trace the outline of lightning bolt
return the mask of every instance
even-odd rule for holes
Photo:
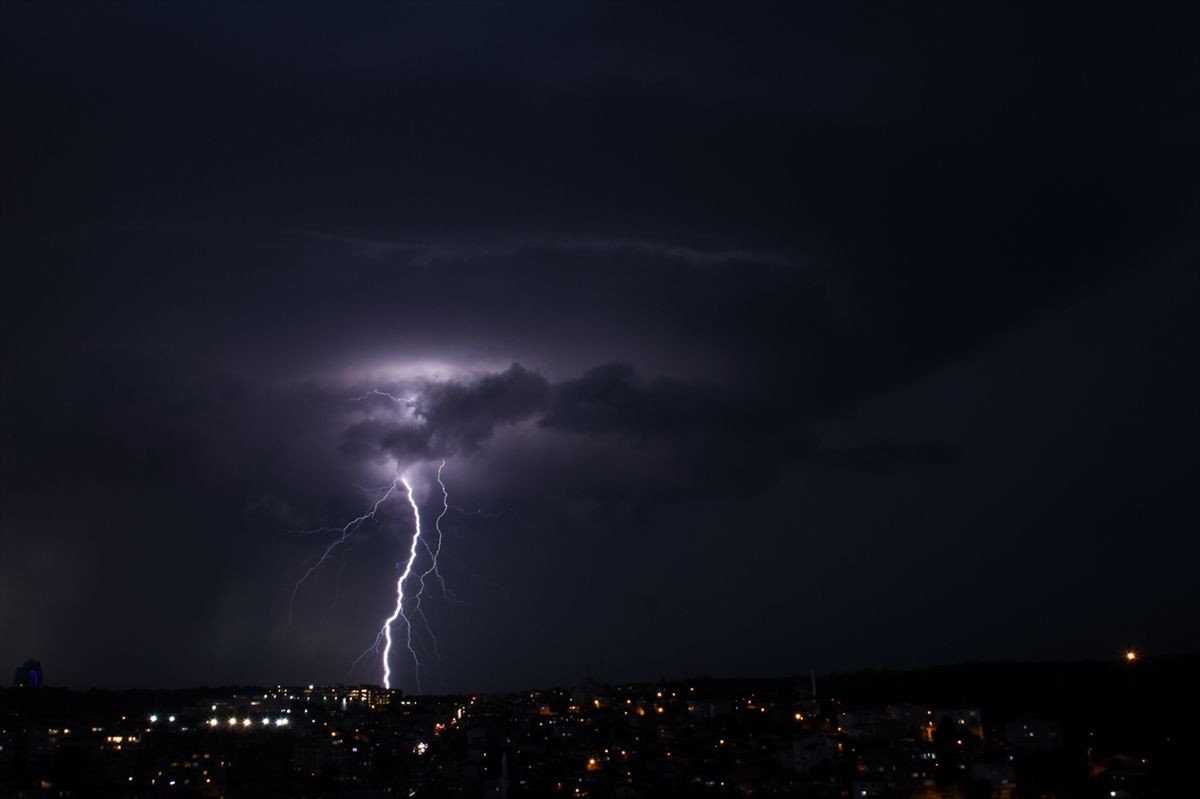
[[[408,559],[396,585],[396,604],[392,614],[386,619],[376,640],[377,646],[381,636],[384,643],[381,657],[384,688],[390,688],[390,655],[393,644],[392,627],[397,621],[403,620],[406,647],[414,663],[414,677],[420,692],[420,673],[424,669],[414,644],[414,619],[420,619],[433,646],[436,661],[440,664],[440,652],[437,639],[421,607],[429,576],[435,575],[448,602],[458,602],[438,568],[444,536],[440,525],[449,508],[448,492],[441,476],[446,465],[444,459],[439,465],[436,478],[442,493],[442,509],[434,523],[436,542],[432,545],[424,538],[420,513],[411,486],[405,478],[401,478],[413,516],[414,528]],[[419,547],[428,554],[428,566],[418,574],[418,587],[412,598],[411,609],[405,606],[405,584],[414,575]]]
[[[421,576],[421,589],[418,593],[416,604],[419,609],[421,596],[424,592],[426,580],[431,574],[436,577],[441,588],[443,596],[449,603],[458,604],[459,600],[449,588],[443,575],[440,570],[439,560],[441,556],[444,534],[441,525],[450,508],[448,492],[442,476],[446,464],[443,459],[437,471],[436,479],[442,494],[442,508],[434,523],[435,531],[437,535],[436,548],[432,549],[426,543],[426,548],[430,556],[430,564],[428,568]]]
[[[394,611],[385,620],[380,632],[385,642],[382,653],[383,686],[386,690],[391,688],[390,652],[393,645],[392,626],[397,620],[403,618],[406,631],[406,645],[413,659],[419,688],[419,674],[420,662],[412,642],[412,620],[404,611],[404,584],[412,573],[414,564],[417,558],[418,547],[421,543],[421,520],[419,508],[416,502],[411,485],[405,477],[401,476],[397,479],[405,488],[407,499],[413,513],[414,525],[414,532],[412,537],[408,560],[396,584],[396,603]]]
[[[383,622],[371,646],[367,647],[353,662],[350,667],[351,673],[364,658],[371,654],[380,654],[383,688],[392,688],[391,654],[395,641],[392,628],[399,622],[404,633],[405,646],[414,664],[414,676],[419,692],[421,688],[420,674],[423,668],[413,637],[413,617],[420,616],[436,647],[436,641],[427,620],[415,602],[412,611],[406,608],[405,586],[414,573],[420,548],[432,553],[439,550],[431,550],[424,539],[420,512],[412,486],[407,477],[402,474],[396,477],[393,487],[402,485],[413,519],[413,533],[408,550],[408,556],[403,568],[396,581],[396,599],[393,611]]]
[[[442,523],[452,508],[443,475],[446,464],[443,459],[435,475],[442,495],[442,506],[432,526],[435,541],[429,541],[423,528],[420,508],[406,472],[398,472],[391,482],[374,489],[361,489],[378,494],[366,512],[342,526],[289,531],[301,535],[334,533],[333,539],[294,585],[289,604],[289,627],[294,617],[294,604],[299,590],[312,574],[331,559],[337,549],[354,537],[368,521],[375,521],[381,506],[402,488],[412,516],[413,530],[407,549],[407,557],[396,579],[394,609],[383,621],[372,644],[352,662],[352,672],[367,655],[375,654],[380,657],[383,688],[392,688],[392,653],[400,635],[414,666],[414,680],[420,693],[422,672],[430,673],[422,662],[418,649],[421,641],[416,634],[415,621],[422,623],[438,664],[433,671],[435,677],[440,669],[440,654],[438,640],[421,605],[432,579],[436,579],[443,599],[450,604],[460,604],[458,599],[448,585],[439,565],[445,536]],[[376,396],[383,397],[399,405],[408,405],[413,401],[379,389],[371,389],[351,401],[364,401]],[[342,562],[338,570],[338,592],[348,550],[359,539],[354,539],[349,546],[342,548]],[[426,558],[424,568],[417,567],[423,551]],[[415,577],[416,591],[406,595]]]
[[[436,535],[436,543],[431,546],[429,540],[421,539],[422,547],[428,556],[428,566],[420,574],[418,588],[413,598],[411,613],[405,616],[408,648],[414,659],[415,675],[420,690],[420,680],[419,676],[422,666],[417,661],[412,642],[412,618],[420,618],[433,649],[435,661],[434,676],[440,679],[440,646],[437,638],[421,605],[427,588],[427,582],[431,575],[435,576],[441,588],[443,598],[449,604],[460,604],[458,598],[449,587],[440,569],[439,562],[442,552],[444,533],[440,525],[449,510],[449,496],[442,474],[446,464],[443,459],[438,468],[436,478],[442,493],[442,508],[434,523],[434,531]]]
[[[418,693],[421,689],[421,671],[428,671],[422,662],[415,637],[415,622],[419,619],[428,634],[436,659],[441,663],[437,639],[421,606],[430,576],[436,577],[448,602],[458,602],[438,568],[444,535],[441,524],[449,509],[449,497],[442,475],[446,463],[442,460],[437,473],[437,480],[442,492],[442,507],[433,527],[437,539],[432,544],[426,539],[420,511],[411,482],[403,473],[390,483],[368,511],[341,528],[324,528],[336,530],[339,534],[319,558],[303,575],[293,591],[293,597],[305,580],[330,557],[337,547],[351,537],[365,522],[374,518],[379,508],[401,486],[412,515],[413,532],[402,569],[396,580],[396,598],[393,611],[384,620],[372,644],[352,663],[351,670],[370,653],[380,654],[383,687],[390,689],[392,680],[391,658],[397,639],[395,627],[399,623],[405,647],[412,660]],[[420,571],[417,566],[422,550],[428,555],[428,566]],[[411,597],[406,596],[406,588],[415,577],[418,587]]]

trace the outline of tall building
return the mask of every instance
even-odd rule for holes
[[[26,661],[23,665],[17,668],[14,680],[14,686],[19,687],[38,688],[43,686],[43,676],[41,664],[37,661],[31,659]]]

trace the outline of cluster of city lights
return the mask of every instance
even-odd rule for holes
[[[226,722],[227,726],[231,728],[241,727],[248,728],[254,726],[254,721],[248,717],[239,718],[231,715]],[[281,716],[277,718],[263,717],[260,721],[262,727],[285,727],[289,725],[289,719]],[[214,728],[221,726],[220,718],[212,717],[206,722],[209,727]],[[152,714],[147,718],[151,724],[157,723],[160,717],[156,714]],[[167,717],[167,722],[172,723],[176,722],[176,717],[172,715]]]
[[[231,728],[250,728],[254,726],[253,720],[249,717],[239,718],[235,716],[230,716],[226,722],[227,726]],[[285,717],[281,717],[273,719],[268,717],[261,718],[261,726],[266,727],[284,727],[289,724],[289,720]],[[216,728],[221,725],[220,719],[214,717],[206,721],[209,727]]]

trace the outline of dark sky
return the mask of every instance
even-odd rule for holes
[[[550,4],[93,3],[81,6],[7,2],[0,20],[3,382],[0,529],[0,666],[40,657],[49,682],[79,687],[377,681],[377,660],[348,671],[388,614],[413,527],[399,494],[300,589],[289,625],[291,587],[332,537],[288,532],[349,522],[399,470],[411,477],[428,525],[441,504],[433,474],[443,458],[450,501],[442,569],[461,603],[432,594],[425,604],[441,657],[423,683],[428,690],[489,690],[575,682],[589,663],[619,681],[700,674],[759,675],[970,660],[1110,657],[1128,645],[1163,653],[1200,647],[1198,282],[1200,83],[1194,20],[1128,6],[1111,15],[1096,5],[728,4],[719,7]],[[397,656],[398,684],[415,688],[411,666]]]

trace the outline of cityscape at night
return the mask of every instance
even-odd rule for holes
[[[495,695],[411,696],[374,685],[82,692],[10,690],[0,697],[5,714],[0,740],[5,795],[112,795],[118,797],[599,797],[908,797],[925,799],[1050,797],[1183,797],[1200,778],[1194,717],[1200,708],[1192,686],[1200,656],[1120,663],[997,663],[927,669],[756,680],[702,678],[635,685],[611,685],[587,675],[576,686]]]
[[[69,693],[11,689],[0,696],[5,728],[0,730],[1,791],[14,796],[295,797],[481,796],[490,797],[915,797],[930,799],[1042,796],[1101,797],[1186,796],[1200,777],[1194,680],[1200,657],[1088,664],[977,664],[904,672],[877,672],[755,680],[701,678],[632,685],[611,685],[588,675],[571,687],[503,694],[406,696],[400,691],[365,685]]]
[[[1200,795],[1200,501],[1200,74],[1198,9],[1073,3],[603,2],[588,0],[0,1],[0,799],[191,797],[227,799],[818,797],[822,799],[1173,799]]]

